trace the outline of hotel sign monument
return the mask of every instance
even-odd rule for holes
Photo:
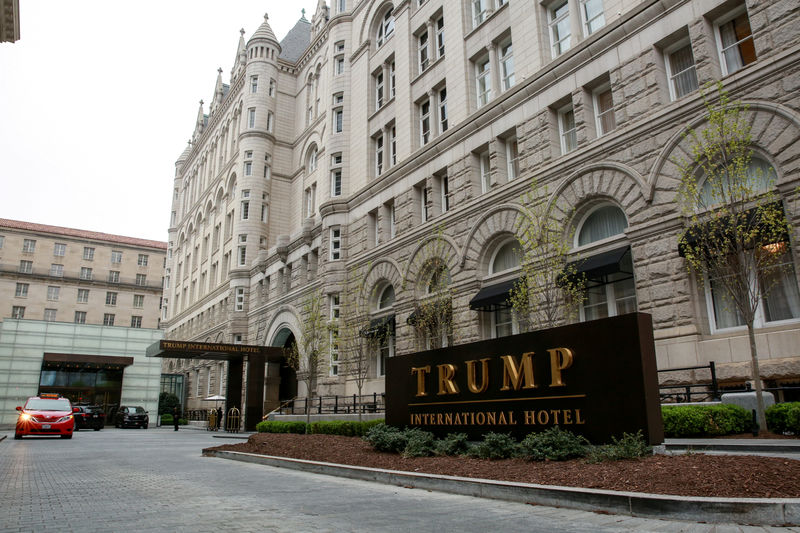
[[[555,426],[583,435],[593,443],[604,443],[623,434],[641,431],[650,444],[662,443],[663,437],[651,317],[641,312],[627,315],[390,358],[387,363],[386,388],[386,423],[400,427],[416,427],[441,435],[461,431],[476,439],[488,432],[510,433],[519,438]]]

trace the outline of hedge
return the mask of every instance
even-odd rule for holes
[[[380,419],[360,422],[356,421],[324,421],[314,422],[309,425],[301,421],[294,422],[272,421],[263,421],[258,423],[256,427],[257,431],[261,433],[290,433],[303,434],[307,433],[341,435],[346,436],[362,436],[366,434],[370,428],[379,424],[383,424],[384,420]]]
[[[260,433],[288,433],[303,434],[307,433],[307,424],[304,422],[262,421],[256,425],[256,430]]]
[[[752,416],[750,412],[742,407],[730,404],[714,404],[712,405],[662,405],[662,414],[665,437],[672,438],[707,436],[716,436],[748,432],[752,426]]]
[[[768,428],[775,433],[781,434],[790,432],[796,435],[800,433],[800,402],[788,402],[773,405],[766,409],[765,414]]]

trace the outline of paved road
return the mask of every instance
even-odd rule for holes
[[[0,443],[0,532],[19,531],[101,531],[274,532],[415,531],[489,532],[510,531],[543,532],[680,532],[705,533],[796,531],[790,529],[723,526],[635,518],[495,501],[316,475],[201,456],[201,448],[226,442],[203,431],[151,428],[147,430],[107,428],[99,432],[81,431],[71,440],[27,437],[18,442],[10,432],[1,432],[9,437]]]

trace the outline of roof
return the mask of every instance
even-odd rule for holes
[[[303,17],[295,25],[288,33],[280,43],[281,51],[279,58],[294,63],[299,59],[310,44],[311,30],[311,23]]]
[[[248,43],[255,39],[267,39],[277,41],[277,40],[268,22],[268,16],[265,14],[263,23],[259,27],[256,31],[251,37]]]
[[[39,233],[46,233],[84,239],[94,240],[139,247],[145,247],[156,248],[166,250],[168,246],[166,242],[114,235],[106,233],[33,223],[0,218],[0,228],[7,228],[34,232]]]

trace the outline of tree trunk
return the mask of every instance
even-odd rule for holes
[[[767,430],[763,397],[762,383],[759,366],[757,350],[753,322],[748,322],[748,334],[750,346],[751,364],[751,369],[756,392],[756,404],[757,420],[759,427],[759,433],[763,435]]]

